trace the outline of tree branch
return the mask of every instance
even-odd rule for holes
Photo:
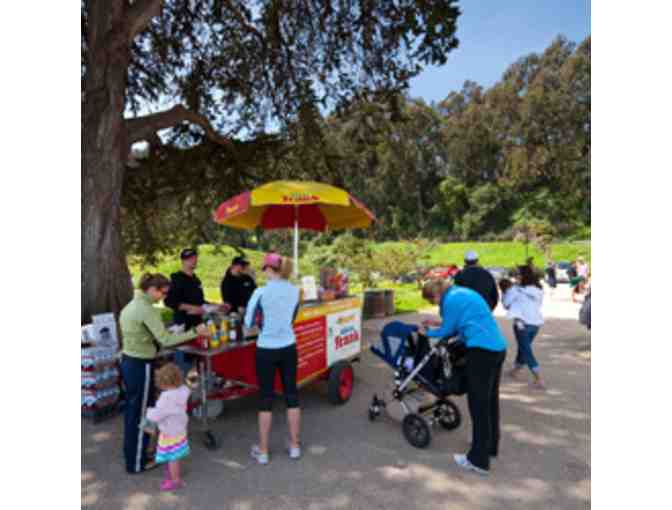
[[[125,120],[128,136],[128,143],[130,144],[141,141],[151,141],[154,137],[157,131],[175,126],[183,122],[188,121],[201,127],[205,132],[207,138],[213,142],[224,146],[231,147],[231,140],[217,133],[206,117],[190,110],[181,105],[177,105],[169,110],[140,117]]]
[[[129,44],[132,43],[133,39],[148,26],[152,18],[161,14],[163,6],[163,0],[136,0],[130,8],[128,12],[129,27],[128,34],[128,40]]]
[[[239,9],[236,8],[230,0],[225,0],[224,2],[227,8],[234,16],[239,23],[240,23],[241,27],[245,32],[253,34],[260,42],[262,46],[265,46],[265,40],[263,36],[254,26],[250,24],[246,18]]]

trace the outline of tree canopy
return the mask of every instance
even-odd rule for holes
[[[239,144],[239,162],[221,160],[217,167],[229,169],[225,182],[218,181],[220,174],[213,173],[214,182],[202,175],[196,184],[186,182],[170,189],[184,190],[175,204],[166,208],[166,197],[157,196],[150,221],[146,217],[148,190],[162,189],[155,185],[170,174],[158,168],[147,173],[149,181],[143,185],[136,178],[141,172],[129,171],[126,182],[140,202],[128,206],[128,226],[148,229],[142,235],[128,227],[126,236],[132,253],[151,255],[158,249],[173,250],[176,244],[191,242],[247,242],[249,236],[218,227],[209,220],[212,209],[220,200],[264,181],[278,179],[316,179],[344,187],[364,201],[381,220],[372,233],[379,240],[411,239],[419,235],[447,240],[481,240],[529,235],[528,230],[543,231],[545,236],[564,236],[583,231],[590,223],[590,37],[577,46],[563,37],[557,37],[543,53],[524,56],[509,66],[498,82],[488,89],[468,80],[460,91],[447,92],[445,100],[431,105],[398,92],[383,99],[363,98],[324,115],[317,113],[308,122],[290,121],[278,134],[267,138],[264,146]],[[204,143],[197,149],[174,149],[175,153],[165,158],[184,166],[198,159],[191,152],[211,150]],[[141,161],[139,170],[153,163]]]

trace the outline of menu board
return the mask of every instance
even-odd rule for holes
[[[324,370],[327,365],[327,352],[325,343],[326,333],[326,317],[322,316],[316,318],[301,322],[295,325],[294,329],[296,337],[298,356],[298,361],[297,380],[300,381]]]

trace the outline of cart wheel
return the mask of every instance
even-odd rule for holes
[[[221,416],[224,412],[224,405],[223,401],[219,400],[208,400],[208,414],[207,418],[212,419],[216,419]],[[203,404],[201,404],[192,409],[192,416],[202,419],[204,414]]]
[[[437,417],[440,424],[445,430],[453,430],[459,427],[461,423],[461,412],[455,403],[449,400],[443,400],[438,406],[435,412],[435,416]]]
[[[206,431],[204,439],[204,443],[205,447],[209,450],[216,450],[219,446],[216,438],[214,435],[211,431]]]
[[[431,432],[430,427],[426,419],[418,414],[412,413],[405,416],[402,423],[403,434],[408,442],[413,446],[417,448],[425,448],[431,443]]]
[[[352,367],[348,361],[339,361],[331,367],[329,372],[328,387],[328,398],[331,403],[337,405],[341,405],[348,401],[352,394],[354,383],[354,372]]]

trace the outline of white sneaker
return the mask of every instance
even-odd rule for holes
[[[472,471],[481,475],[485,476],[489,475],[489,471],[479,468],[471,463],[467,458],[466,454],[454,454],[454,459],[457,465],[467,470]]]
[[[290,459],[296,460],[301,458],[301,450],[300,446],[296,447],[292,447],[290,446],[290,442],[288,440],[287,445],[287,449],[289,456]]]
[[[269,462],[269,453],[262,453],[259,448],[256,444],[252,446],[251,455],[259,464],[263,465],[267,465]]]

